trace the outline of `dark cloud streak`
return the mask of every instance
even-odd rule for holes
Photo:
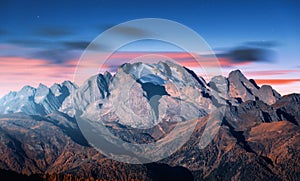
[[[85,41],[64,41],[66,42],[62,42],[60,43],[68,49],[77,49],[82,50],[86,48],[89,44],[91,42]]]
[[[140,37],[154,34],[142,28],[128,26],[122,25],[114,28],[114,32],[116,32],[116,34],[124,36],[136,37]],[[114,27],[116,25],[114,24],[104,24],[99,26],[102,31],[105,31],[109,29]]]
[[[74,33],[67,28],[65,27],[43,27],[39,29],[36,32],[36,34],[40,36],[51,37],[58,37],[71,35]]]
[[[265,41],[261,40],[263,41],[253,41],[245,42],[244,45],[249,46],[254,46],[258,47],[271,48],[276,47],[280,45],[278,42],[274,41]]]
[[[43,45],[47,44],[47,42],[42,40],[39,40],[35,39],[37,40],[31,39],[32,40],[22,39],[15,39],[11,40],[7,40],[6,42],[12,44],[24,46],[28,47],[29,46],[45,46]]]
[[[216,55],[217,57],[230,59],[233,63],[257,62],[273,62],[275,57],[276,52],[270,48],[274,47],[278,45],[278,43],[271,41],[253,41],[251,42],[245,42],[243,46],[240,46],[232,48],[223,48],[223,53],[220,53]]]
[[[64,49],[53,49],[49,50],[43,50],[34,52],[29,55],[32,59],[33,58],[45,59],[49,61],[49,63],[58,64],[63,64],[67,61],[78,57],[80,56],[75,53],[70,51],[68,51]]]
[[[105,45],[92,43],[88,41],[65,41],[60,43],[67,49],[76,50],[83,50],[87,48],[88,46],[89,50],[93,50],[98,51],[105,50],[108,48]]]
[[[274,52],[272,50],[264,48],[258,48],[244,47],[240,47],[232,50],[227,53],[227,56],[233,60],[235,62],[269,62],[273,60],[273,56]]]

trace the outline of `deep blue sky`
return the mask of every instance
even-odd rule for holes
[[[56,37],[56,39],[84,40],[89,41],[110,26],[134,19],[151,17],[160,18],[164,18],[177,21],[195,30],[207,40],[212,47],[223,47],[234,46],[247,41],[275,41],[282,44],[287,40],[289,45],[295,45],[299,44],[300,32],[300,25],[299,21],[300,13],[300,5],[299,1],[254,0],[248,1],[228,0],[224,1],[210,0],[186,1],[113,1],[106,0],[92,1],[18,1],[2,0],[0,8],[1,28],[2,34],[6,32],[5,36],[1,35],[1,41],[20,40],[24,40],[29,39],[30,41],[48,38],[37,35],[46,35],[46,29],[53,29],[66,36]],[[54,37],[47,37],[51,40]]]
[[[299,70],[300,44],[300,3],[296,0],[253,0],[249,1],[239,0],[209,0],[187,1],[139,1],[135,0],[129,1],[111,1],[107,0],[89,1],[26,1],[0,0],[0,57],[20,57],[45,59],[51,63],[63,65],[66,60],[73,59],[80,56],[80,50],[84,49],[94,38],[109,27],[130,20],[140,18],[166,18],[186,25],[200,34],[214,50],[224,52],[232,50],[242,46],[259,48],[271,50],[275,52],[271,62],[256,62],[248,67],[237,67],[246,70],[258,69],[262,71],[278,70]],[[280,78],[299,78],[299,74],[280,75]],[[279,78],[277,74],[272,78]]]

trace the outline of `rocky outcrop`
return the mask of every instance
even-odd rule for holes
[[[298,94],[292,94],[284,96],[281,99],[274,104],[272,106],[277,109],[277,114],[284,120],[289,120],[295,124],[300,125],[300,111],[299,113],[300,105],[300,95]]]
[[[97,106],[101,105],[101,100],[105,99],[109,94],[108,87],[110,83],[112,77],[110,73],[106,72],[104,75],[100,74],[93,76],[84,82],[82,86],[81,86],[77,89],[69,96],[65,99],[60,108],[59,111],[63,112],[69,115],[70,116],[74,117],[76,110],[79,115],[86,111],[89,105],[93,104],[93,103],[97,102]]]
[[[276,102],[281,96],[278,92],[275,91],[272,87],[268,85],[264,85],[260,87],[256,84],[254,80],[249,80],[242,74],[240,70],[236,70],[231,72],[230,73],[228,77],[228,78],[221,76],[217,76],[212,78],[211,80],[208,84],[211,88],[219,92],[222,92],[227,94],[227,99],[231,99],[231,102],[234,104],[244,102],[248,100],[260,100],[270,105]]]
[[[69,81],[66,81],[61,84],[55,84],[49,88],[43,84],[39,84],[38,88],[34,88],[30,86],[24,86],[20,91],[16,92],[11,92],[0,99],[0,114],[19,113],[21,112],[30,115],[45,115],[57,110],[61,107],[62,103],[65,99],[67,97],[77,88],[74,84]]]
[[[169,62],[150,65],[141,63],[125,64],[119,68],[113,78],[109,88],[110,95],[109,96],[99,111],[102,119],[101,121],[110,122],[114,121],[124,125],[131,126],[135,128],[149,128],[156,125],[163,120],[167,122],[177,122],[190,120],[207,115],[215,107],[209,97],[202,96],[202,89],[205,89],[205,85],[196,77],[195,77],[186,69],[176,64]],[[92,115],[96,112],[95,108],[85,113],[88,115]]]

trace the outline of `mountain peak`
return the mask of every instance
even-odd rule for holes
[[[27,85],[23,87],[20,91],[23,91],[34,90],[35,88],[31,86]]]
[[[70,85],[74,86],[74,83],[68,80],[66,80],[62,82],[61,85],[65,85],[66,86]]]
[[[242,79],[240,78],[245,79],[246,79],[246,78],[242,72],[238,69],[237,69],[233,71],[232,70],[229,74],[229,78],[228,76],[229,80],[231,78],[235,78]]]
[[[229,96],[233,98],[240,99],[244,102],[244,101],[251,100],[257,100],[257,99],[261,100],[270,105],[274,103],[282,96],[274,90],[273,90],[271,86],[267,85],[265,85],[261,87],[258,86],[255,81],[251,79],[249,80],[246,78],[240,70],[235,70],[231,72],[230,72],[228,77],[229,85]]]
[[[40,82],[38,88],[49,88],[47,86],[41,83]]]
[[[34,95],[36,91],[36,89],[31,86],[27,85],[23,87],[18,93],[20,96],[20,98],[29,97]]]
[[[4,110],[8,107],[14,112],[14,110],[19,110],[20,105],[29,105],[28,109],[32,109],[37,106],[35,113],[45,109],[41,114],[47,113],[58,109],[64,112],[72,112],[74,102],[80,111],[85,111],[89,105],[89,101],[94,100],[100,100],[109,99],[112,90],[117,88],[116,95],[124,90],[124,84],[128,84],[128,81],[140,84],[136,86],[142,86],[141,95],[145,92],[146,86],[162,86],[158,88],[167,91],[165,96],[170,95],[171,99],[180,95],[187,101],[195,102],[195,105],[202,104],[207,105],[211,103],[211,99],[218,100],[225,99],[234,104],[251,100],[261,100],[268,104],[272,104],[281,97],[279,94],[269,86],[258,87],[255,82],[247,79],[240,70],[235,70],[229,73],[228,78],[221,76],[216,76],[207,84],[192,71],[187,68],[170,61],[160,62],[151,64],[142,62],[130,63],[126,63],[121,66],[113,76],[107,71],[102,74],[95,75],[86,80],[84,84],[78,88],[75,84],[67,80],[59,84],[53,84],[50,89],[43,84],[39,84],[38,88],[34,88],[30,86],[25,86],[18,92],[5,97],[1,101],[6,103],[6,106],[2,106]],[[13,109],[7,104],[14,104]],[[19,100],[31,102],[27,104]],[[5,111],[0,108],[0,113]]]
[[[67,82],[64,88],[59,84],[53,84],[50,89],[45,84],[40,83],[37,88],[27,85],[23,87],[20,91],[14,93],[10,93],[4,96],[0,101],[1,105],[0,106],[0,113],[5,113],[3,114],[10,113],[23,112],[30,115],[44,115],[52,112],[58,110],[65,98],[70,95],[71,89],[68,89]],[[70,81],[64,81],[69,82],[68,84],[73,85]]]

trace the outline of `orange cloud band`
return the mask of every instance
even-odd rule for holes
[[[288,84],[298,82],[300,82],[300,79],[255,79],[255,82],[258,84],[272,84],[270,85],[275,84]]]

